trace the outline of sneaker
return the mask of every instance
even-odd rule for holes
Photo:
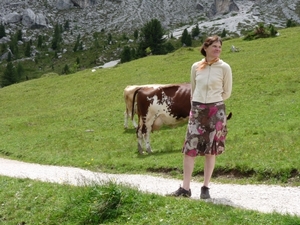
[[[210,198],[209,189],[208,187],[204,186],[202,186],[201,189],[200,199],[209,199]]]
[[[180,197],[191,197],[191,189],[187,190],[183,189],[185,188],[179,187],[179,189],[174,192],[173,192],[167,196]]]

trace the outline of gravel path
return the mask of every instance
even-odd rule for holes
[[[71,167],[52,166],[26,163],[18,161],[0,158],[0,175],[21,178],[28,178],[46,182],[61,183],[66,183],[74,185],[80,185],[85,184],[90,181],[103,182],[112,181],[132,186],[137,188],[141,191],[151,193],[155,193],[161,195],[165,195],[177,189],[181,183],[181,180],[169,179],[146,175],[114,174],[97,173],[77,168]],[[284,187],[272,185],[245,185],[225,184],[211,183],[210,192],[212,199],[205,201],[210,201],[217,204],[223,204],[241,208],[255,210],[266,213],[275,212],[300,216],[300,187]],[[201,183],[195,182],[191,182],[192,199],[199,199]]]

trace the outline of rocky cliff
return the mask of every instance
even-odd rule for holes
[[[145,1],[137,0],[29,0],[20,0],[16,2],[12,2],[9,0],[1,0],[0,22],[5,23],[9,29],[17,28],[21,27],[22,29],[50,28],[56,23],[63,24],[66,20],[70,20],[70,26],[79,28],[82,34],[87,33],[92,33],[96,31],[107,30],[122,32],[130,32],[140,27],[153,18],[159,19],[166,30],[172,30],[186,24],[193,25],[198,23],[200,27],[209,27],[211,21],[218,21],[214,24],[223,24],[220,29],[226,28],[233,32],[239,33],[239,29],[245,24],[245,26],[254,24],[258,22],[273,23],[279,27],[284,27],[287,19],[293,19],[300,24],[300,2],[297,0],[278,0],[274,1],[262,0],[190,0],[186,1],[178,0],[149,0]],[[225,23],[222,23],[221,19],[225,19]]]
[[[36,39],[38,34],[43,34],[52,29],[56,23],[63,25],[67,20],[73,33],[72,36],[67,33],[63,38],[66,43],[70,43],[75,42],[78,35],[87,39],[97,32],[106,31],[104,32],[128,33],[132,34],[134,30],[141,28],[147,22],[154,18],[158,19],[162,24],[166,31],[176,37],[180,36],[186,27],[190,32],[197,23],[202,32],[209,33],[220,33],[224,28],[229,35],[241,35],[241,30],[252,28],[260,22],[267,24],[272,24],[279,28],[285,27],[288,19],[293,19],[295,22],[300,23],[300,1],[296,0],[278,0],[274,1],[264,0],[189,0],[185,1],[179,0],[89,0],[21,0],[12,2],[11,0],[1,0],[0,17],[0,23],[5,24],[7,36],[0,40],[0,44],[8,42],[11,34],[18,30],[22,30],[23,36],[25,40]]]

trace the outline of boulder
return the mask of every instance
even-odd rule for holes
[[[0,44],[4,44],[9,42],[12,40],[10,38],[5,36],[6,37],[2,37],[0,40]]]
[[[20,14],[16,12],[12,12],[12,13],[7,14],[9,15],[4,16],[4,21],[7,23],[16,23],[20,22],[22,17],[21,16]]]
[[[25,9],[23,13],[22,22],[23,25],[29,28],[34,28],[32,29],[39,28],[43,28],[48,26],[48,21],[46,17],[43,14],[39,13],[35,15],[35,13],[30,9]]]
[[[200,11],[203,11],[204,9],[203,5],[199,3],[196,5],[196,9]]]
[[[84,8],[95,5],[96,4],[96,0],[71,0],[75,6],[79,6],[80,8]]]
[[[74,6],[74,5],[71,0],[57,0],[56,4],[55,5],[58,10],[64,10],[69,9]]]
[[[32,27],[30,28],[43,28],[48,26],[48,21],[47,19],[43,14],[39,13],[37,14],[36,14],[34,23]]]
[[[32,25],[33,27],[35,20],[35,13],[30,9],[25,9],[23,12],[22,20],[22,24],[27,27],[31,28]]]

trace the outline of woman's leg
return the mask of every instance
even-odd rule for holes
[[[184,190],[189,190],[190,188],[190,183],[194,166],[195,157],[192,157],[188,155],[184,154],[183,167],[183,184],[182,188],[186,189]]]
[[[205,155],[205,159],[204,172],[204,186],[208,187],[210,181],[214,168],[215,164],[215,160],[216,156],[214,155]]]

